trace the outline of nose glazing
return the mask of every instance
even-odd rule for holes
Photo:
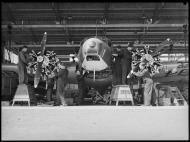
[[[89,47],[94,48],[96,46],[96,42],[92,41],[90,42],[89,43]]]

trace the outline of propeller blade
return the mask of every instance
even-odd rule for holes
[[[43,36],[43,38],[41,42],[41,55],[44,55],[45,47],[47,39],[47,32],[45,32]]]
[[[37,66],[36,75],[35,73],[34,82],[34,87],[36,88],[37,87],[39,83],[42,70],[42,62],[39,62]],[[45,47],[47,39],[47,32],[45,32],[42,39],[41,44],[41,56],[43,56],[44,55]]]
[[[172,43],[171,39],[167,38],[169,39],[167,39],[158,45],[156,49],[153,53],[152,56],[155,57],[161,54],[161,53],[158,52],[163,52],[163,50],[166,50],[170,48],[163,48],[167,46],[167,47],[171,47],[170,46]]]
[[[37,87],[39,83],[42,70],[42,63],[38,63],[36,73],[34,79],[34,87],[36,88]]]

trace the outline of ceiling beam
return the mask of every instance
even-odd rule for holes
[[[170,35],[183,34],[183,32],[145,32],[147,33],[141,32],[136,32],[138,33],[130,32],[107,32],[107,35],[122,35],[120,36],[125,35],[140,35],[138,34],[146,36],[147,35]]]
[[[147,27],[147,24],[108,24],[104,25],[98,25],[98,27],[107,28],[115,28],[119,27],[119,28],[123,27],[121,28],[136,28]],[[26,28],[64,28],[65,26],[66,25],[13,25],[13,28],[23,28],[21,27]],[[162,28],[162,27],[164,28],[169,27],[167,28],[174,27],[178,28],[183,26],[185,24],[152,24],[148,26],[150,27],[148,28]],[[87,28],[91,27],[92,28],[96,28],[96,24],[71,24],[67,25],[68,28]],[[7,25],[1,25],[2,29],[7,28]]]
[[[185,33],[181,32],[146,32],[148,33],[140,32],[135,33],[133,32],[107,32],[107,35],[111,35],[115,36],[114,35],[118,36],[129,35],[141,35],[145,36],[150,35],[161,35],[165,36],[170,35],[182,35]],[[66,36],[67,34],[63,32],[64,33],[51,33],[51,31],[48,35],[49,37],[64,38],[61,36]],[[92,36],[95,34],[91,32],[92,33],[87,32],[89,33],[82,32],[84,33],[73,33],[73,36]],[[32,34],[30,33],[20,33],[15,35],[19,36],[29,36]],[[42,35],[40,34],[39,34],[37,35]],[[188,36],[188,33],[187,34]]]
[[[70,48],[68,47],[78,47],[81,45],[79,44],[70,45],[62,44],[48,44],[46,45],[47,49],[49,47],[61,48],[66,47]],[[151,47],[155,47],[159,45],[160,44],[134,44],[135,47],[139,47],[143,46],[148,45]],[[26,45],[30,48],[39,48],[42,46],[40,45]],[[172,46],[177,47],[184,47],[186,45],[183,44],[175,44]],[[12,45],[13,48],[18,48],[22,46],[23,45]],[[113,46],[121,45],[122,46],[126,46],[129,44],[114,44]],[[186,44],[187,47],[189,45],[187,44]]]
[[[161,32],[165,31],[168,32],[183,31],[179,29],[174,27],[175,28],[152,28],[148,30],[155,32],[158,32],[163,31]],[[121,28],[117,27],[119,28],[107,28],[108,31],[135,31],[139,32],[137,31],[143,31],[139,28],[131,28],[133,27],[127,28]],[[93,31],[96,29],[92,28],[73,28],[69,30],[73,31]],[[46,29],[50,32],[57,32],[55,33],[59,32],[63,32],[62,29],[56,30],[58,29]],[[35,31],[40,32],[42,31],[39,29],[35,29]],[[2,31],[6,31],[6,29],[2,29]],[[16,29],[12,29],[16,31],[18,30]],[[98,30],[104,30],[102,29],[104,28],[100,29]],[[27,32],[27,28],[26,31],[24,32]]]
[[[93,13],[93,12],[97,12],[101,11],[100,14],[104,9],[105,8],[100,9],[94,8],[75,8],[73,9],[69,9],[69,11],[74,13],[78,12],[77,13],[81,11],[81,12],[85,12],[87,11]],[[36,13],[43,12],[47,12],[51,11],[51,8],[36,9],[32,9],[21,7],[23,8],[15,9],[14,12],[18,11],[16,12],[21,12],[21,13],[25,11],[32,12],[38,12]],[[124,12],[137,11],[142,11],[141,9],[137,8],[132,8],[128,7],[126,8],[110,8],[110,11],[114,13],[115,12],[122,12],[126,13]],[[175,11],[187,11],[188,9],[187,7],[181,8],[177,7],[173,7],[169,8],[165,7],[164,10]],[[143,8],[147,11],[153,11],[155,8],[154,7],[148,8],[141,7]],[[63,11],[68,11],[68,9],[64,8],[62,8],[58,9],[62,12]],[[61,2],[60,4],[62,4]]]

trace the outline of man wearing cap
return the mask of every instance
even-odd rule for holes
[[[132,54],[131,49],[132,51],[132,46],[130,43],[129,45],[126,50],[125,48],[120,51],[122,52],[118,52],[120,53],[117,55],[121,57],[121,61],[122,75],[122,84],[128,84],[128,81],[126,79],[128,74],[130,73],[132,60]]]
[[[144,105],[149,106],[151,105],[151,101],[153,86],[153,82],[152,77],[148,69],[146,68],[145,67],[145,63],[143,62],[141,62],[139,66],[140,67],[140,71],[136,72],[135,73],[132,69],[131,73],[135,75],[135,76],[142,77],[144,82],[145,82],[144,91]]]
[[[113,85],[117,85],[121,84],[122,74],[121,59],[120,55],[121,56],[120,54],[121,50],[121,46],[120,45],[116,47],[116,51],[118,54],[119,55],[114,57],[115,59],[113,65],[113,70],[114,72],[113,71],[114,80]]]
[[[33,91],[32,90],[30,84],[28,83],[28,79],[27,68],[26,68],[29,61],[32,60],[32,56],[31,58],[27,52],[27,46],[22,46],[24,47],[20,47],[18,55],[19,60],[18,65],[18,70],[19,80],[19,84],[26,84],[29,92],[30,102],[35,105],[37,104],[37,101]]]
[[[27,46],[24,46],[19,49],[18,59],[19,57],[18,67],[19,73],[18,71],[19,77],[19,84],[27,84],[28,82],[27,69],[26,67],[29,60],[29,58],[27,56]]]

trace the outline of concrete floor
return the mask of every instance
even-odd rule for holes
[[[187,140],[189,135],[188,134],[188,107],[186,106],[149,107],[137,106],[83,106],[49,107],[44,107],[10,106],[3,106],[1,118],[2,118],[2,126],[1,128],[2,140]]]

